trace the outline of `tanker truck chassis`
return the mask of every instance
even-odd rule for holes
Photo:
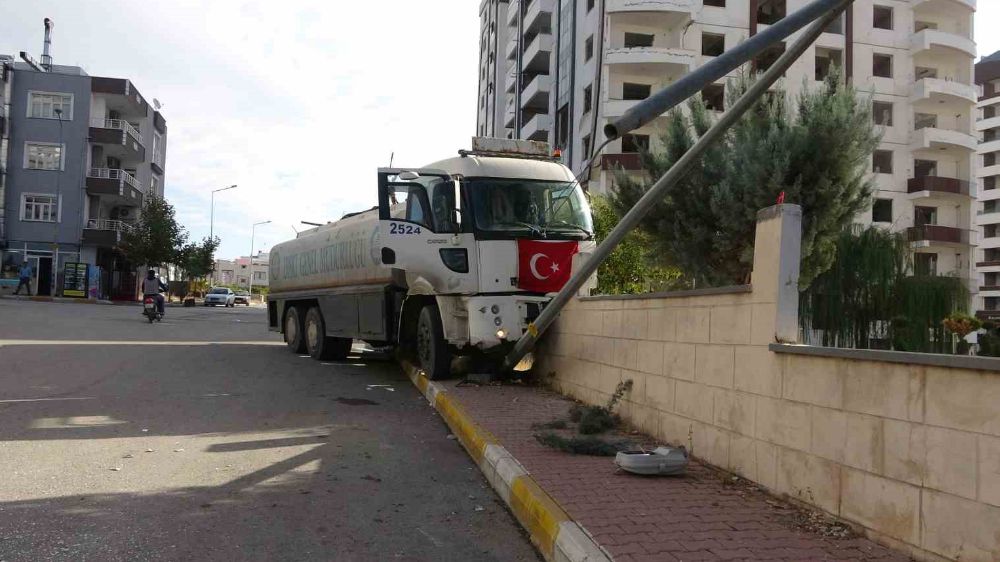
[[[569,169],[550,156],[545,143],[492,139],[473,139],[473,149],[423,168],[378,170],[378,206],[303,232],[271,249],[268,328],[282,333],[290,350],[322,360],[343,359],[350,353],[353,340],[362,340],[376,347],[391,347],[414,358],[431,379],[448,377],[454,356],[473,356],[497,365],[574,271],[594,249],[589,203]]]

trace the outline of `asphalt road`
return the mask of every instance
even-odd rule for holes
[[[169,308],[164,323],[148,325],[137,307],[41,303],[0,300],[0,561],[43,560],[498,560],[539,560],[534,548],[437,415],[392,362],[375,357],[358,357],[342,363],[323,363],[289,353],[276,334],[267,333],[263,309]]]

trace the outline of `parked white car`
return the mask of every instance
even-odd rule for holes
[[[231,289],[223,287],[217,287],[211,289],[206,295],[204,301],[204,306],[210,306],[223,305],[227,307],[234,307],[236,295]]]

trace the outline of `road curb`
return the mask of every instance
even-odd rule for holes
[[[498,494],[503,499],[545,559],[554,562],[611,562],[611,557],[599,547],[582,526],[575,522],[533,478],[511,453],[502,446],[494,435],[477,424],[461,403],[440,385],[430,381],[422,371],[405,360],[400,364],[411,381],[439,413]]]
[[[42,302],[49,303],[53,302],[58,303],[91,304],[110,305],[115,304],[111,301],[105,300],[76,298],[62,297],[40,296],[0,295],[0,299],[20,301]]]

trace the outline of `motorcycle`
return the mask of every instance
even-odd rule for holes
[[[148,319],[149,323],[153,323],[154,320],[158,322],[162,320],[162,315],[158,310],[156,299],[148,296],[144,298],[143,303],[144,308],[143,313]]]

